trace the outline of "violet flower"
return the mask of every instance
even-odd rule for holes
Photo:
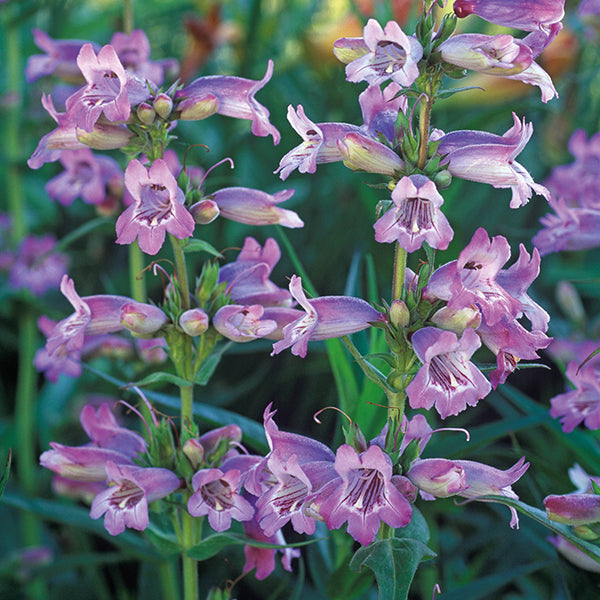
[[[117,244],[130,244],[137,238],[141,251],[154,256],[161,248],[167,231],[180,240],[193,235],[195,224],[193,217],[184,205],[185,199],[183,191],[178,187],[175,178],[163,159],[157,159],[148,170],[141,162],[135,159],[129,162],[125,172],[125,185],[135,201],[119,217],[116,222]]]
[[[419,249],[425,240],[432,248],[445,250],[453,236],[453,232],[447,219],[440,209],[443,199],[433,182],[423,175],[411,175],[400,180],[392,192],[391,197],[395,205],[374,223],[376,241],[383,243],[398,242],[400,246],[410,253]]]
[[[304,223],[295,212],[275,206],[289,199],[295,193],[293,189],[279,191],[274,194],[269,194],[260,190],[240,187],[231,187],[219,190],[209,195],[217,207],[221,216],[237,222],[252,225],[262,225],[279,224],[286,227],[293,228],[303,227]]]
[[[176,474],[166,469],[160,468],[146,468],[124,465],[118,465],[109,461],[106,465],[107,480],[110,487],[97,495],[92,502],[90,513],[91,519],[97,519],[104,515],[104,526],[110,535],[119,535],[127,527],[142,531],[147,528],[149,524],[148,506],[151,502],[164,498],[179,488],[182,482]]]
[[[297,168],[300,173],[315,173],[318,164],[342,161],[343,157],[338,147],[338,141],[342,140],[348,133],[361,133],[360,128],[354,125],[343,123],[322,123],[316,124],[306,117],[303,107],[299,104],[296,110],[290,104],[287,114],[288,120],[294,129],[302,138],[303,142],[285,155],[281,160],[275,173],[280,173],[280,178],[284,180]]]
[[[526,31],[534,31],[538,29],[548,29],[551,25],[560,22],[564,16],[564,0],[455,0],[453,6],[455,14],[461,18],[474,14],[492,23]]]
[[[534,192],[548,199],[550,195],[549,191],[542,185],[535,183],[524,167],[514,160],[523,149],[533,133],[533,124],[522,121],[513,113],[514,125],[502,136],[485,132],[467,130],[451,132],[443,136],[437,152],[444,157],[450,173],[454,176],[473,181],[491,184],[494,188],[510,188],[512,192],[510,207],[517,208],[526,204]]]
[[[402,87],[410,87],[419,75],[419,70],[417,64],[423,55],[423,49],[416,38],[407,36],[402,31],[399,25],[393,21],[389,21],[383,30],[379,23],[373,19],[369,19],[363,30],[363,38],[367,51],[364,55],[350,62],[346,67],[346,77],[348,81],[355,82],[367,81],[371,85],[378,85],[390,79]]]
[[[248,306],[232,305],[227,305],[220,308],[215,315],[213,320],[213,324],[215,328],[220,334],[229,339],[236,342],[246,342],[269,335],[277,328],[277,322],[271,319],[263,318],[264,306],[257,304]]]
[[[560,554],[571,563],[579,568],[595,573],[600,573],[600,564],[594,559],[572,544],[564,538],[560,536],[555,536],[547,538],[555,547]]]
[[[197,472],[192,479],[192,484],[194,491],[187,504],[188,511],[191,515],[196,517],[208,515],[209,524],[216,532],[221,532],[230,528],[232,519],[239,521],[247,521],[253,518],[254,508],[239,492],[241,475],[239,470],[233,468],[224,473],[221,469],[205,469]]]
[[[110,121],[127,121],[130,115],[131,107],[141,103],[149,97],[150,91],[143,81],[125,70],[112,46],[106,45],[96,54],[91,44],[85,44],[81,49],[77,59],[77,63],[86,80],[87,85],[67,99],[66,106],[67,112],[74,120],[77,126],[89,133],[93,131],[95,124],[102,114]]]
[[[68,82],[77,83],[84,81],[83,76],[77,64],[77,57],[82,46],[88,42],[80,40],[54,40],[44,32],[33,28],[34,43],[47,54],[41,55],[33,55],[28,58],[25,74],[27,82],[31,83],[44,76],[54,74],[58,77]],[[93,49],[98,51],[100,47],[96,44],[92,44]]]
[[[572,526],[586,525],[600,522],[600,495],[592,493],[572,493],[561,495],[550,495],[544,498],[544,506],[547,515],[550,520]]]
[[[64,206],[71,204],[77,197],[81,197],[83,201],[89,204],[98,205],[104,201],[107,195],[107,186],[111,180],[122,180],[123,174],[118,164],[114,159],[104,156],[96,156],[88,147],[78,150],[63,150],[60,155],[60,161],[65,171],[48,181],[45,188],[50,198],[54,199]]]
[[[600,429],[600,372],[598,360],[593,359],[581,367],[577,361],[570,362],[567,367],[566,376],[576,389],[558,395],[551,399],[550,415],[554,418],[559,418],[564,432],[568,433],[572,431],[582,422],[589,429],[593,430]]]
[[[269,60],[266,72],[262,80],[257,81],[233,76],[208,76],[197,79],[182,89],[176,92],[175,99],[180,101],[176,109],[184,113],[192,108],[196,103],[204,101],[207,97],[216,103],[216,113],[240,119],[248,119],[252,121],[252,134],[263,137],[271,135],[276,146],[280,140],[280,132],[269,122],[269,111],[254,98],[255,94],[264,87],[271,78],[273,73],[273,61]]]
[[[344,444],[337,449],[334,467],[340,478],[331,481],[317,495],[315,502],[320,515],[325,521],[328,529],[338,529],[347,521],[347,531],[357,541],[363,545],[367,545],[374,541],[382,521],[393,528],[407,526],[411,519],[413,507],[398,488],[400,476],[393,474],[391,460],[378,445],[373,445],[359,455],[351,446]]]
[[[66,272],[69,259],[65,254],[55,251],[57,243],[53,235],[48,234],[40,237],[26,235],[21,242],[16,253],[7,256],[8,260],[0,267],[9,269],[9,285],[14,289],[28,289],[36,296],[40,296],[50,289],[56,289]]]
[[[291,293],[275,285],[269,278],[271,273],[281,256],[281,252],[277,243],[273,238],[267,238],[263,248],[253,237],[247,237],[244,242],[243,248],[234,262],[222,266],[219,271],[218,283],[227,282],[226,292],[234,303],[241,305],[259,304],[263,306],[291,306],[292,302]]]
[[[456,495],[468,487],[466,481],[464,469],[454,461],[441,458],[431,458],[429,459],[421,459],[414,461],[407,473],[407,477],[420,491],[424,499],[428,500],[432,500],[436,498],[444,498]]]
[[[272,356],[291,346],[292,354],[305,358],[307,351],[308,340],[323,340],[351,334],[370,327],[371,323],[382,319],[382,315],[368,303],[362,299],[345,296],[325,296],[308,300],[302,288],[301,278],[294,275],[290,281],[289,289],[292,295],[306,312],[304,316],[287,325],[283,329],[283,340],[276,342],[273,346]]]
[[[450,415],[456,415],[470,406],[474,406],[491,391],[490,383],[474,364],[469,360],[471,356],[481,345],[481,341],[473,329],[467,328],[460,339],[452,331],[444,331],[431,327],[425,327],[415,332],[411,340],[415,352],[423,365],[406,389],[411,407],[430,409],[434,406],[443,419]]]
[[[399,112],[406,113],[408,102],[406,95],[396,95],[403,89],[398,84],[392,82],[382,90],[379,85],[371,85],[359,95],[359,102],[363,118],[363,128],[366,134],[375,139],[381,134],[393,145],[396,135],[396,124]]]

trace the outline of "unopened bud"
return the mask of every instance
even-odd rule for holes
[[[557,286],[556,291],[556,297],[559,304],[565,315],[574,323],[581,323],[585,321],[585,311],[579,295],[575,287],[569,281],[560,281]]]
[[[468,328],[477,329],[481,323],[481,313],[476,307],[468,307],[454,310],[447,307],[443,307],[432,316],[431,320],[435,325],[441,329],[448,330],[460,335]]]
[[[145,102],[142,102],[137,108],[137,115],[141,122],[146,125],[152,125],[155,119],[156,115],[156,111],[152,106]]]
[[[548,518],[553,521],[573,526],[582,525],[586,525],[600,522],[600,495],[592,494],[575,493],[563,495],[550,495],[544,499],[544,505]]]
[[[156,333],[167,321],[167,317],[161,309],[153,305],[143,303],[131,302],[124,305],[121,309],[121,315],[120,319],[122,326],[137,335],[148,335]]]
[[[219,103],[217,98],[211,94],[207,94],[205,97],[201,98],[194,97],[186,99],[179,103],[177,108],[179,112],[179,119],[184,120],[201,120],[210,117],[218,111]]]
[[[185,311],[179,318],[179,324],[185,333],[193,337],[201,335],[207,331],[209,323],[209,318],[206,312],[201,309],[197,308]]]
[[[159,93],[156,97],[153,103],[153,106],[156,112],[162,119],[166,119],[170,115],[173,108],[173,102],[172,98],[168,95],[164,93]]]
[[[450,460],[433,458],[416,461],[411,467],[407,474],[410,481],[422,491],[435,497],[440,498],[452,496],[468,488],[464,470],[461,466]]]
[[[135,134],[126,127],[122,125],[117,125],[100,123],[96,123],[92,132],[87,132],[81,128],[77,127],[76,130],[77,139],[82,143],[93,149],[102,150],[107,150],[121,148],[126,146],[130,143],[130,139]]]
[[[394,300],[390,308],[389,315],[390,322],[397,328],[402,328],[407,327],[410,321],[410,313],[406,305],[403,301],[399,300]]]
[[[452,176],[448,170],[442,170],[437,173],[433,178],[433,180],[438,190],[442,190],[448,188],[452,181]]]
[[[190,211],[196,223],[201,224],[208,224],[215,220],[220,215],[220,210],[217,204],[212,199],[206,199],[198,202],[190,207]]]
[[[204,466],[204,447],[200,440],[194,438],[186,441],[182,449],[184,454],[190,463],[195,472]]]

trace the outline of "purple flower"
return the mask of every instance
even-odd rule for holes
[[[474,364],[468,359],[482,343],[473,329],[466,328],[460,340],[452,331],[444,331],[431,327],[425,327],[415,332],[411,340],[415,352],[423,364],[416,376],[406,388],[411,407],[430,409],[434,406],[443,419],[450,415],[456,415],[470,406],[474,406],[491,391],[490,383]]]
[[[167,315],[157,306],[150,304],[132,301],[122,305],[121,310],[120,321],[124,328],[136,335],[145,336],[155,334],[165,325],[168,319]]]
[[[363,118],[363,128],[369,136],[376,139],[380,133],[393,145],[396,134],[396,123],[399,112],[406,112],[408,101],[405,95],[396,96],[403,88],[393,81],[383,90],[377,85],[371,85],[358,96]]]
[[[266,72],[262,80],[257,81],[248,79],[230,76],[208,76],[197,79],[174,95],[180,102],[176,110],[183,111],[188,110],[196,103],[209,98],[216,102],[216,112],[223,115],[241,119],[248,119],[252,121],[252,134],[263,137],[271,135],[276,146],[280,140],[279,131],[269,122],[269,111],[254,98],[255,94],[267,84],[273,73],[273,61],[269,60]]]
[[[370,544],[376,537],[381,521],[393,528],[406,526],[411,520],[412,508],[408,500],[398,489],[400,476],[393,476],[391,460],[378,445],[373,445],[359,455],[351,446],[344,444],[337,449],[334,467],[340,478],[332,481],[319,492],[315,500],[319,513],[326,523],[328,529],[338,529],[347,521],[347,531],[355,540],[364,545]]]
[[[239,494],[241,474],[239,470],[233,468],[224,473],[221,469],[208,469],[199,471],[193,476],[192,483],[194,492],[187,502],[188,512],[195,517],[208,515],[209,524],[216,531],[221,532],[230,528],[232,519],[239,521],[247,521],[253,518],[254,509],[250,503]]]
[[[393,190],[391,195],[394,206],[378,219],[374,226],[376,241],[389,243],[397,241],[407,252],[413,252],[419,249],[425,240],[434,249],[446,249],[453,236],[453,232],[446,217],[440,210],[443,200],[434,183],[423,175],[412,175],[401,179]]]
[[[181,481],[174,472],[161,468],[145,468],[133,466],[119,465],[109,461],[106,465],[107,481],[110,487],[97,495],[93,500],[90,513],[91,519],[97,519],[105,515],[104,526],[111,535],[117,535],[123,532],[126,527],[144,531],[149,525],[148,504],[154,501],[164,498],[180,487]]]
[[[111,333],[122,330],[122,325],[120,319],[121,307],[132,300],[128,298],[119,296],[99,295],[81,298],[75,290],[73,280],[64,275],[60,288],[75,310],[74,313],[54,326],[48,337],[45,347],[36,354],[35,363],[38,370],[45,371],[48,378],[55,380],[61,372],[74,376],[79,376],[81,369],[80,361],[82,350],[84,346],[85,336]]]
[[[199,308],[195,308],[183,312],[179,318],[179,325],[185,333],[193,337],[201,335],[207,331],[209,324],[209,316],[205,311]]]
[[[251,225],[260,225],[279,224],[286,227],[294,228],[303,227],[304,224],[295,212],[280,208],[276,205],[289,199],[294,193],[293,189],[279,191],[274,194],[269,194],[260,190],[240,187],[231,187],[222,189],[210,195],[219,210],[219,215],[234,221]]]
[[[479,307],[488,325],[494,325],[507,315],[516,317],[522,309],[521,303],[507,292],[496,280],[501,268],[510,257],[510,246],[504,237],[495,235],[490,242],[487,232],[482,228],[478,228],[471,241],[461,252],[457,261],[450,262],[436,270],[428,283],[428,292],[441,299],[448,301],[448,307],[453,310],[467,307],[473,304]]]
[[[456,15],[461,18],[474,14],[492,23],[526,31],[534,31],[538,29],[546,29],[550,26],[561,21],[564,16],[564,0],[455,0],[453,7]]]
[[[100,447],[115,450],[133,458],[146,451],[147,444],[143,437],[133,431],[119,425],[108,404],[104,401],[97,410],[91,405],[85,405],[80,414],[80,422],[92,443]]]
[[[467,489],[459,492],[462,497],[473,499],[478,499],[482,496],[491,495],[499,495],[518,500],[517,494],[513,491],[511,486],[522,477],[530,466],[523,456],[518,462],[505,471],[480,463],[467,460],[457,460],[453,462],[464,470],[467,485]],[[509,507],[511,514],[510,528],[518,528],[519,521],[515,508]]]
[[[513,112],[514,126],[501,136],[485,132],[465,130],[452,132],[444,135],[438,148],[438,153],[443,156],[451,175],[465,179],[490,184],[496,188],[508,188],[512,189],[511,208],[517,208],[526,204],[534,192],[548,199],[550,194],[544,186],[535,183],[524,167],[514,160],[523,149],[533,133],[532,124],[519,121],[518,117]]]
[[[466,481],[464,469],[454,461],[440,458],[433,458],[429,459],[416,460],[411,466],[407,474],[408,479],[416,486],[418,487],[424,499],[429,500],[436,498],[446,498],[457,494],[463,491],[468,487]]]
[[[555,547],[558,552],[571,563],[579,568],[595,573],[600,573],[600,564],[593,558],[569,542],[564,538],[560,536],[556,536],[547,538]]]
[[[277,322],[267,318],[263,318],[265,308],[261,305],[257,304],[248,306],[232,305],[228,305],[219,309],[215,315],[213,321],[213,325],[218,332],[225,337],[233,341],[240,342],[246,342],[269,335],[277,328]]]
[[[600,364],[596,357],[581,367],[577,361],[573,361],[568,364],[566,372],[567,377],[576,388],[556,396],[551,401],[550,415],[554,418],[559,418],[564,432],[568,433],[572,431],[582,422],[589,429],[593,430],[600,429]]]
[[[353,170],[358,170],[375,173],[379,173],[393,177],[397,177],[404,164],[398,155],[389,147],[361,133],[353,132],[345,135],[337,141],[337,148],[345,166]]]
[[[180,240],[193,235],[195,224],[193,217],[184,205],[185,197],[164,160],[158,158],[148,170],[139,160],[135,159],[129,162],[125,172],[125,185],[135,201],[119,217],[116,222],[117,244],[130,244],[137,238],[141,250],[151,255],[157,254],[164,242],[167,231]]]
[[[244,574],[256,568],[255,576],[257,580],[262,580],[269,576],[273,571],[275,567],[275,556],[278,551],[283,553],[281,560],[284,569],[291,572],[291,560],[300,556],[300,550],[286,547],[279,550],[275,548],[268,548],[256,546],[244,545],[244,552],[246,559],[243,569]],[[280,530],[274,536],[267,536],[254,519],[242,522],[245,535],[249,538],[258,542],[285,546],[285,540]]]
[[[526,43],[538,40],[518,40],[507,34],[500,34],[493,36],[489,36],[481,34],[468,33],[453,36],[441,44],[439,50],[444,61],[468,69],[488,74],[522,81],[540,87],[542,94],[542,101],[546,102],[558,95],[549,75],[534,61],[534,49]]]
[[[87,85],[67,99],[66,106],[68,114],[72,116],[76,124],[88,133],[92,132],[95,124],[102,114],[109,121],[128,121],[132,107],[149,98],[150,92],[145,83],[134,75],[125,70],[112,46],[106,45],[96,54],[91,44],[85,44],[81,49],[77,59],[77,63],[86,80]]]
[[[26,81],[31,83],[44,76],[54,74],[58,77],[69,82],[79,83],[84,80],[76,61],[81,47],[88,42],[80,40],[55,40],[51,38],[44,32],[38,29],[33,29],[34,40],[37,46],[47,54],[41,55],[36,55],[29,57],[25,71]],[[99,47],[96,43],[91,46],[97,51]]]
[[[66,272],[69,260],[67,256],[55,251],[56,243],[55,237],[49,234],[39,237],[28,235],[23,239],[16,253],[7,257],[8,261],[3,267],[9,268],[9,285],[14,289],[28,289],[36,296],[40,296],[50,289],[56,289]]]
[[[372,322],[381,320],[382,315],[367,302],[358,298],[343,296],[325,296],[308,300],[302,288],[301,278],[294,275],[291,279],[289,287],[291,293],[305,311],[305,315],[283,328],[283,340],[276,342],[273,346],[272,356],[291,346],[292,354],[305,358],[307,351],[308,340],[323,340],[346,335],[368,328]]]
[[[363,38],[367,51],[364,55],[350,62],[346,68],[346,77],[348,81],[355,82],[367,81],[371,85],[378,85],[390,79],[399,85],[409,88],[419,75],[419,70],[417,64],[422,57],[424,50],[415,38],[406,36],[396,22],[390,20],[383,29],[375,19],[369,19],[363,31]]]
[[[123,174],[118,164],[114,159],[103,156],[97,156],[88,148],[78,150],[63,150],[60,155],[60,161],[66,171],[51,179],[46,185],[46,190],[49,196],[63,205],[70,205],[77,197],[81,197],[83,201],[89,204],[100,205],[107,197],[107,185],[112,182],[122,180]]]
[[[149,60],[150,52],[150,45],[147,36],[143,30],[134,30],[129,34],[118,32],[114,33],[110,42],[125,69],[135,74],[142,79],[150,81],[157,86],[162,85],[164,78],[165,69],[170,69],[176,65],[176,61],[167,59],[159,62]]]
[[[259,304],[263,306],[292,306],[291,293],[279,287],[269,280],[271,272],[281,257],[281,252],[277,243],[273,238],[267,238],[263,248],[253,237],[246,237],[243,247],[235,262],[226,264],[220,268],[218,283],[227,282],[226,292],[234,303],[241,305]]]
[[[338,141],[342,140],[348,133],[362,133],[359,127],[345,123],[325,123],[315,124],[306,117],[303,107],[298,105],[296,112],[290,104],[287,114],[288,120],[294,129],[303,138],[303,143],[290,151],[281,160],[279,166],[275,173],[280,173],[280,178],[284,180],[297,168],[300,173],[315,173],[318,164],[342,161],[343,157],[338,147]]]

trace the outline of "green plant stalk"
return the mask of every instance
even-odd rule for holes
[[[405,282],[406,267],[407,259],[407,253],[405,249],[400,246],[396,241],[395,252],[394,267],[392,289],[392,300],[396,300],[401,298]]]
[[[126,34],[130,34],[133,30],[134,22],[134,0],[124,0],[123,5],[123,29]]]
[[[189,278],[188,277],[185,256],[180,240],[169,234],[173,250],[174,255],[177,279],[180,287],[181,295],[181,305],[184,310],[188,310],[190,306]]]
[[[161,582],[162,596],[162,600],[177,600],[181,597],[179,593],[179,587],[174,562],[169,560],[165,560],[160,562],[158,567],[159,571],[159,577]]]
[[[129,266],[130,288],[131,295],[134,300],[138,302],[146,302],[147,298],[147,293],[145,281],[145,261],[143,253],[139,247],[137,241],[135,241],[129,245]]]
[[[429,138],[429,131],[431,112],[433,102],[428,95],[420,100],[419,130],[420,136],[420,141],[417,166],[419,169],[423,169],[427,162]]]

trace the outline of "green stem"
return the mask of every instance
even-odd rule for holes
[[[401,298],[405,282],[405,278],[407,257],[407,253],[405,249],[400,246],[396,241],[393,279],[392,300],[396,300]]]
[[[182,308],[187,311],[190,307],[190,298],[189,281],[187,271],[185,256],[180,240],[169,233],[174,255],[176,270],[176,275],[180,288]]]
[[[429,131],[431,111],[433,103],[428,95],[420,100],[420,115],[419,122],[420,142],[417,166],[419,169],[423,169],[427,163],[427,159],[429,139]]]
[[[178,582],[174,562],[166,560],[159,563],[159,576],[161,583],[162,594],[161,598],[164,600],[177,600],[180,598]]]
[[[133,30],[134,22],[134,7],[133,9],[134,0],[124,0],[123,11],[123,29],[126,34],[130,34]]]
[[[145,261],[143,253],[139,247],[137,241],[135,241],[129,245],[129,265],[130,287],[132,298],[138,302],[145,302],[147,299],[147,293],[145,281]]]

